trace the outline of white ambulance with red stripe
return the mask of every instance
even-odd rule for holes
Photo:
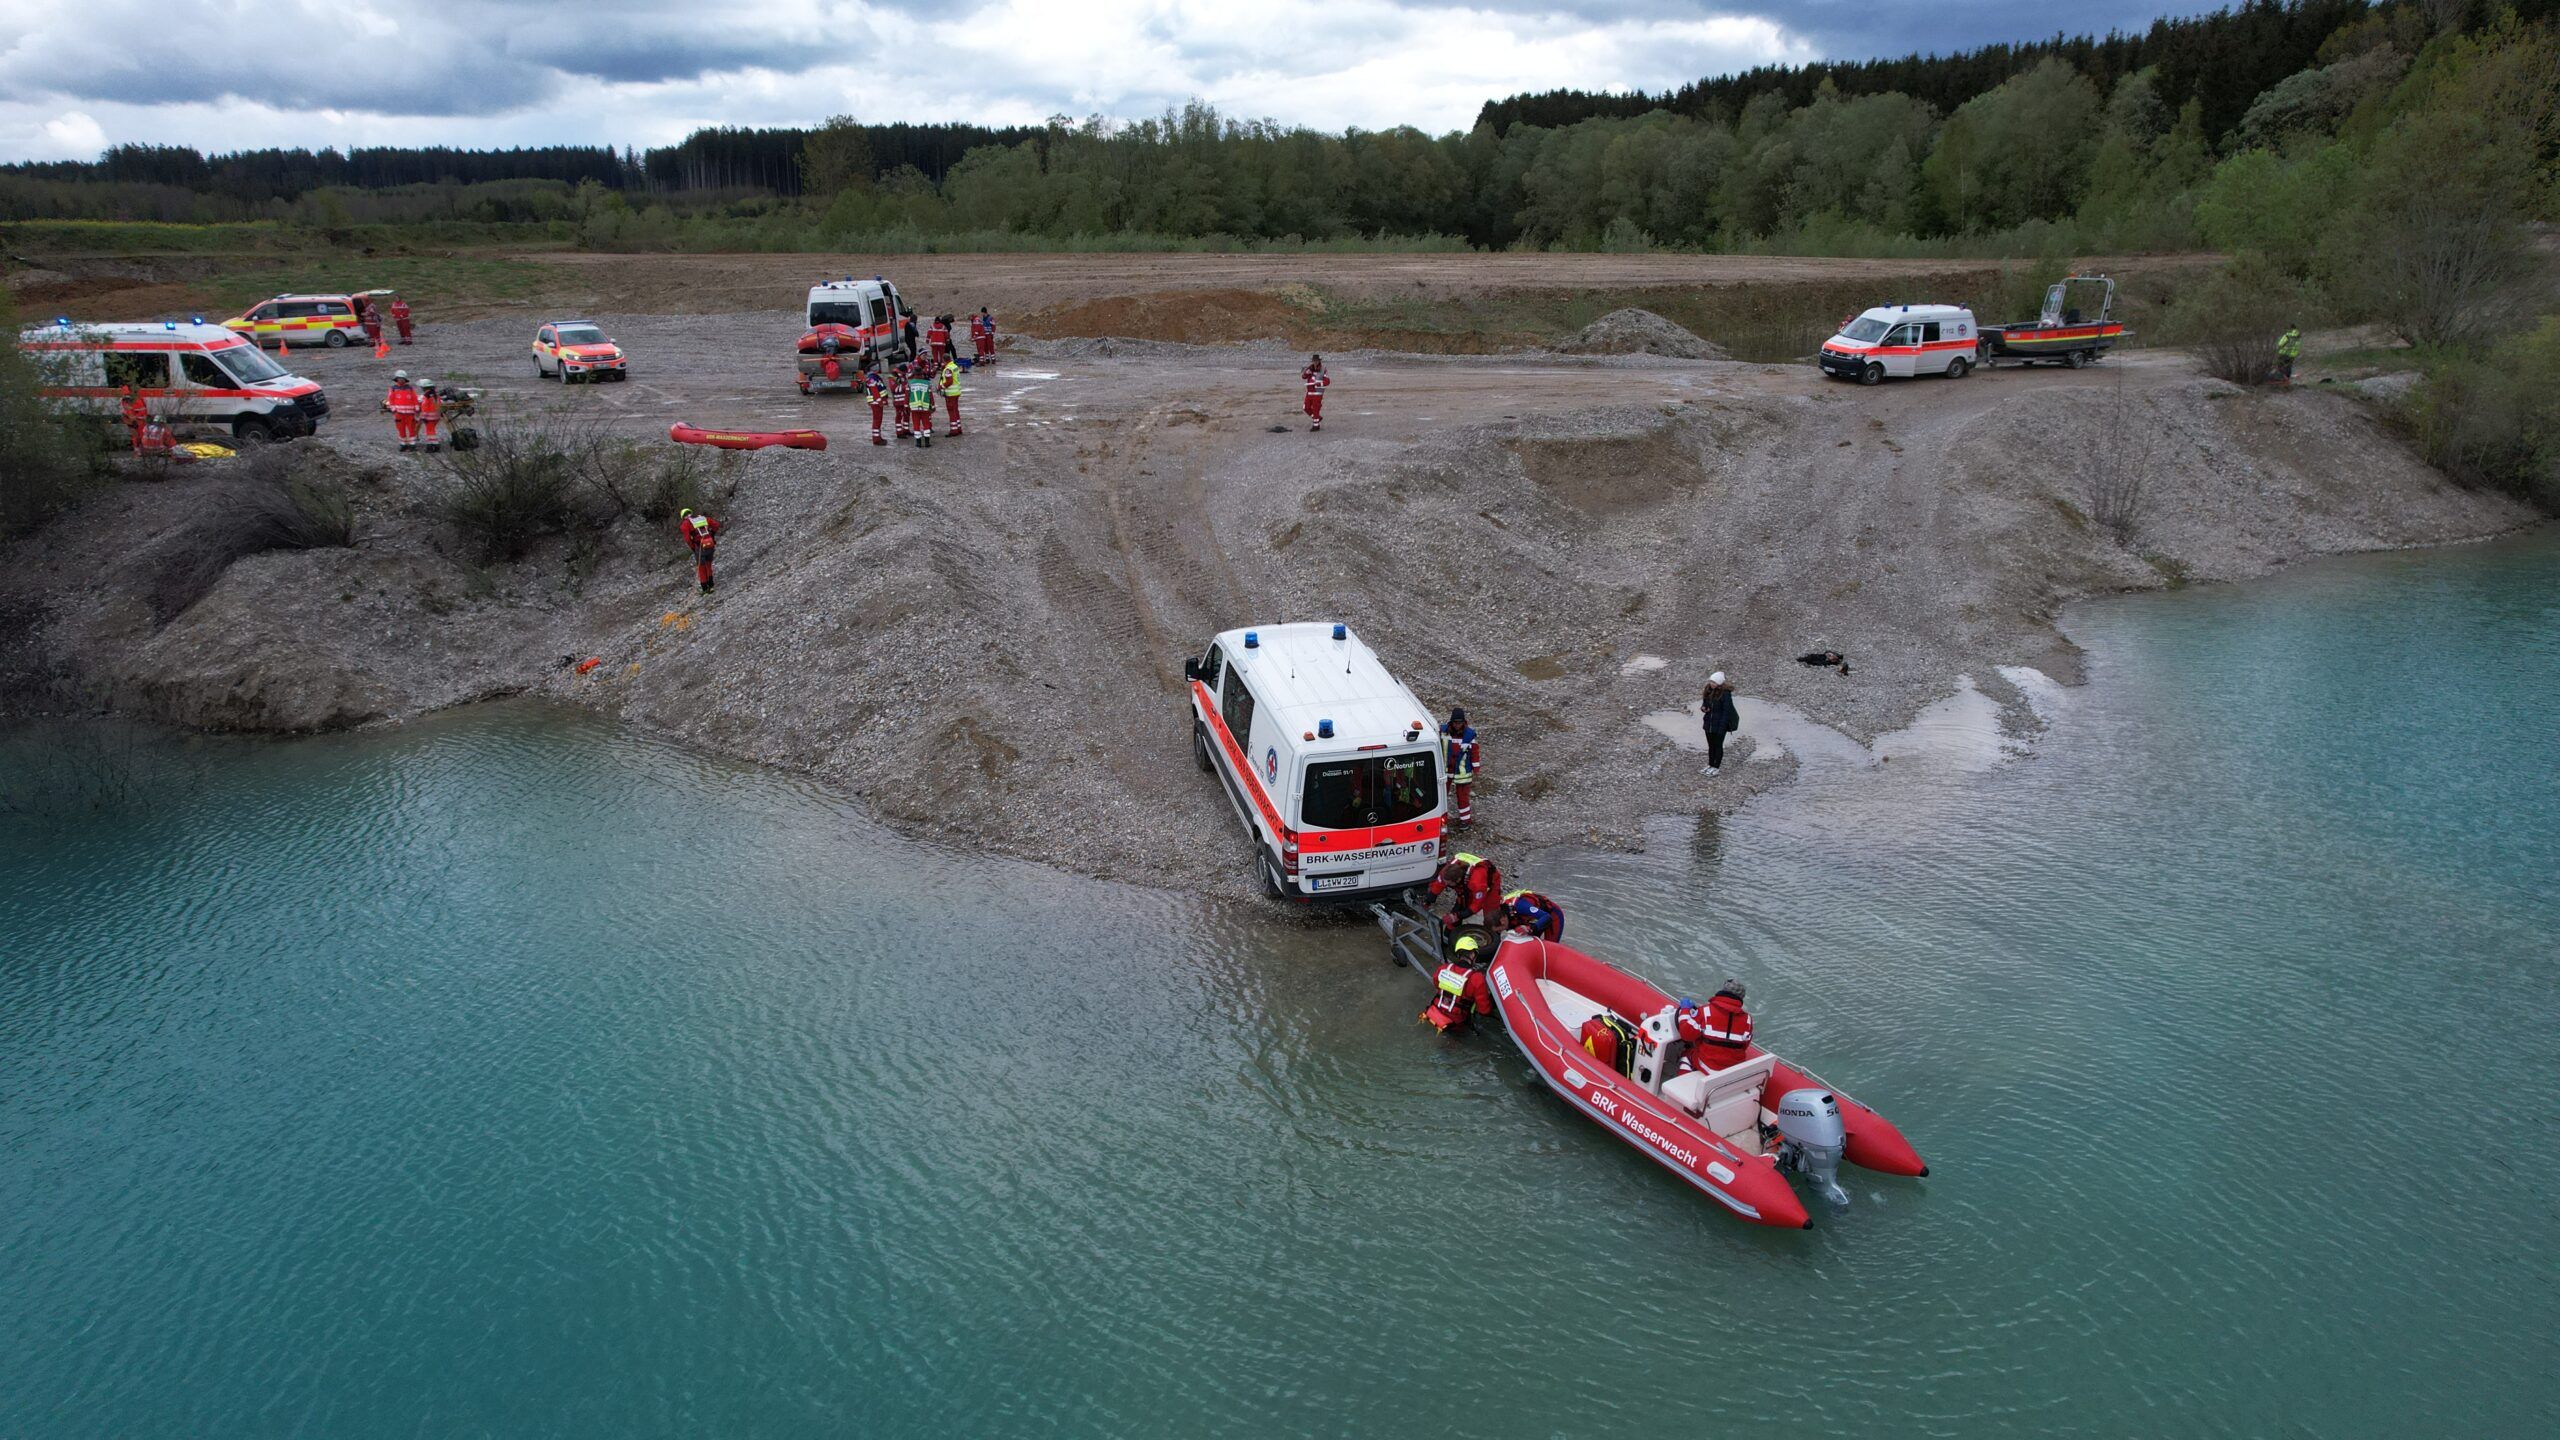
[[[1185,659],[1197,763],[1218,777],[1256,845],[1263,885],[1275,897],[1304,902],[1358,899],[1390,894],[1430,881],[1440,858],[1445,819],[1441,747],[1421,703],[1343,623],[1292,623],[1238,629],[1219,634],[1201,657]]]
[[[321,386],[286,370],[251,340],[217,324],[167,322],[76,325],[67,319],[21,331],[20,344],[39,369],[41,395],[66,409],[114,417],[128,386],[150,405],[155,419],[178,430],[219,429],[240,443],[251,444],[311,435],[330,409]]]
[[[822,325],[840,325],[854,332],[849,348],[899,363],[914,358],[903,337],[903,321],[907,310],[895,286],[878,275],[865,282],[849,276],[837,281],[822,281],[808,291],[804,315],[806,327],[813,331]]]
[[[1878,306],[1862,313],[1822,345],[1817,363],[1824,374],[1871,385],[1889,377],[1906,378],[1935,374],[1962,379],[1974,366],[1980,335],[1972,313],[1965,307],[1927,304]]]

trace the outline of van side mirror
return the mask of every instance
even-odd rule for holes
[[[1185,656],[1182,662],[1184,676],[1187,681],[1198,681],[1202,679],[1199,662],[1196,658]]]

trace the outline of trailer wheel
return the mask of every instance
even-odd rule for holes
[[[2084,367],[2088,362],[2088,352],[2077,350],[2067,351],[2064,357],[2064,363],[2067,368],[2076,370]]]
[[[1213,764],[1208,745],[1205,727],[1195,720],[1193,732],[1193,748],[1196,764],[1203,773],[1213,772]]]
[[[1945,373],[1948,378],[1955,379],[1965,379],[1971,368],[1971,362],[1962,357],[1957,357],[1949,363]]]
[[[1870,361],[1859,374],[1859,383],[1866,386],[1873,386],[1881,383],[1885,376],[1884,367],[1878,362]]]

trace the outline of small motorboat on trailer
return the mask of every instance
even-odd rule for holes
[[[1836,1203],[1846,1203],[1835,1174],[1841,1160],[1890,1175],[1926,1176],[1929,1169],[1903,1135],[1881,1116],[1755,1044],[1731,1067],[1677,1073],[1681,1041],[1670,1013],[1674,999],[1636,976],[1556,942],[1512,934],[1499,947],[1487,971],[1493,1003],[1511,1038],[1549,1088],[1608,1130],[1755,1224],[1810,1229],[1813,1220],[1785,1177],[1802,1173]],[[1596,1056],[1581,1041],[1584,1025],[1598,1016],[1633,1043],[1619,1046],[1615,1065]]]

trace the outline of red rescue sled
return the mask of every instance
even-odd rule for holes
[[[759,449],[773,446],[818,451],[828,449],[824,433],[813,430],[758,432],[711,430],[678,421],[670,427],[669,436],[675,443],[704,445],[727,449]]]
[[[1674,1074],[1679,1040],[1668,1013],[1673,997],[1622,970],[1556,942],[1515,935],[1506,937],[1488,971],[1494,1003],[1514,1042],[1549,1087],[1596,1122],[1750,1222],[1788,1228],[1811,1228],[1812,1220],[1786,1177],[1801,1173],[1841,1201],[1833,1173],[1839,1160],[1888,1174],[1925,1177],[1929,1169],[1894,1125],[1813,1076],[1754,1044],[1742,1061],[1723,1070]],[[1580,1039],[1586,1020],[1613,1015],[1636,1036],[1621,1070],[1587,1050]]]

